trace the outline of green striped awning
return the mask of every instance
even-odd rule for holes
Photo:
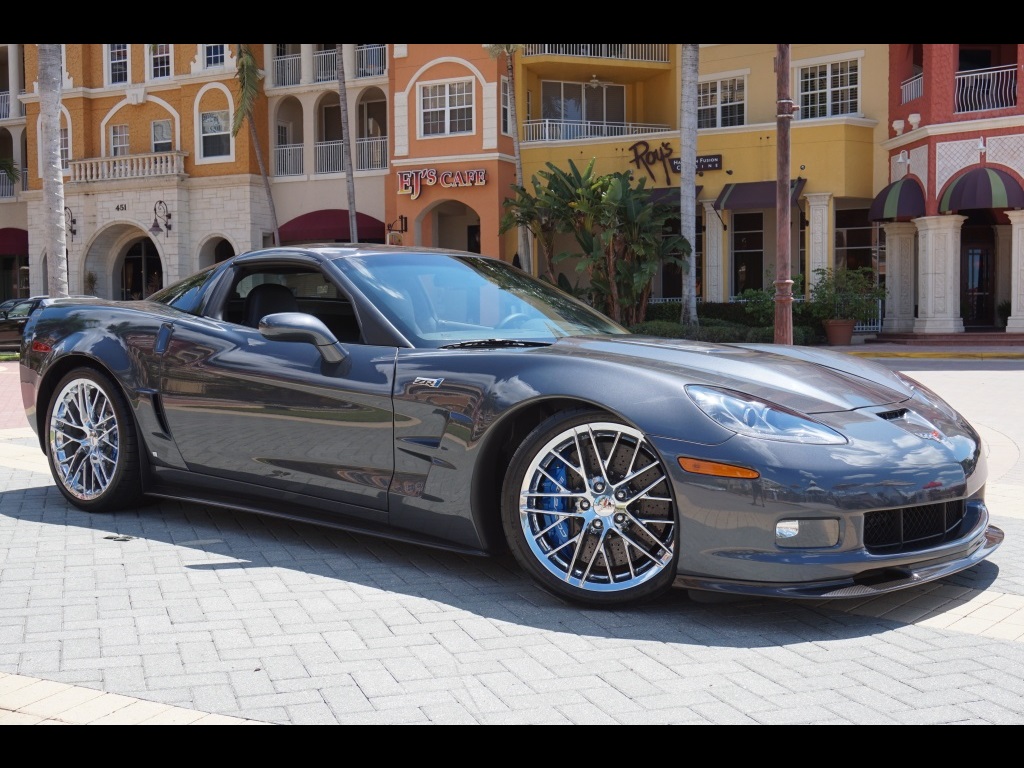
[[[976,167],[953,180],[940,198],[939,213],[955,212],[967,209],[1024,208],[1024,190],[1016,179],[1008,173],[999,169],[988,167]]]
[[[910,177],[906,177],[892,183],[883,189],[876,197],[872,203],[869,214],[869,221],[905,221],[925,215],[925,200],[923,191],[918,181]]]

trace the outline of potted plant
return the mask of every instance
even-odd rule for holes
[[[847,345],[851,343],[854,328],[857,323],[871,321],[878,316],[879,302],[886,297],[886,289],[875,282],[873,270],[865,267],[854,269],[843,269],[819,268],[814,271],[816,279],[811,288],[809,305],[812,316],[821,322],[830,345]]]

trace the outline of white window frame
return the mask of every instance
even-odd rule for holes
[[[458,135],[472,135],[475,131],[476,110],[475,105],[475,86],[473,78],[423,83],[418,86],[419,119],[417,123],[419,139],[441,138]],[[426,120],[428,115],[440,115],[443,119],[443,131],[427,132]],[[464,124],[468,122],[468,127],[464,130],[451,130],[454,113],[468,111],[468,118],[455,118]],[[442,88],[444,93],[434,93]],[[428,99],[434,102],[428,106]]]
[[[149,44],[146,46],[147,68],[148,81],[169,79],[174,76],[173,61],[173,44]],[[166,69],[166,73],[157,74],[158,66],[162,69]]]
[[[116,87],[128,86],[131,82],[131,44],[108,44],[104,46],[105,62],[104,70],[106,85]],[[124,64],[125,77],[124,81],[114,79],[114,70],[115,64],[119,65]]]
[[[110,143],[111,157],[120,157],[130,154],[130,136],[128,124],[117,124],[110,126]]]
[[[794,80],[797,93],[796,102],[799,108],[795,115],[800,120],[863,116],[862,85],[863,52],[859,54],[846,54],[794,63]],[[815,81],[819,81],[820,87],[806,88]],[[816,96],[815,103],[811,104],[811,98]]]
[[[173,125],[171,119],[162,119],[160,120],[155,120],[151,122],[151,144],[152,152],[166,152],[173,151]],[[167,139],[158,139],[157,134],[159,125],[166,125],[167,129]],[[166,144],[166,147],[157,146],[159,144]]]
[[[200,136],[200,156],[207,161],[225,162],[233,159],[233,146],[231,132],[231,114],[229,110],[211,110],[199,112],[200,122],[199,126]],[[228,150],[225,154],[211,155],[206,153],[205,138],[209,136],[220,136],[225,134],[228,139]],[[207,118],[216,115],[222,115],[224,128],[222,131],[212,132],[207,132]]]
[[[203,44],[203,69],[215,69],[225,66],[227,58],[226,48],[225,44]],[[211,64],[211,58],[220,60]]]
[[[511,132],[509,128],[510,120],[510,101],[509,82],[507,77],[501,77],[501,132],[503,135],[510,136]]]
[[[66,172],[69,171],[70,155],[70,135],[68,127],[61,127],[59,133],[60,159],[62,171]]]
[[[698,84],[698,130],[717,128],[742,126],[747,124],[746,85],[746,73],[740,74],[717,75],[713,78],[701,80]],[[725,123],[722,113],[738,106],[741,111],[741,121]],[[738,91],[740,98],[724,101],[731,94],[736,94]]]

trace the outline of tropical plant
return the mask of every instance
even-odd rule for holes
[[[62,52],[60,44],[38,44],[39,72],[40,113],[43,195],[45,215],[44,234],[43,240],[47,256],[48,292],[50,296],[68,296],[68,269],[65,226],[63,173],[60,150],[60,112],[62,88]]]
[[[268,203],[272,226],[274,245],[280,245],[280,235],[276,210],[254,115],[254,110],[260,91],[260,82],[263,77],[250,46],[240,43],[236,48],[236,78],[239,85],[238,103],[233,117],[232,136],[236,137],[244,122],[248,124],[250,136],[256,156]]]
[[[548,162],[548,170],[539,173],[548,182],[549,206],[556,219],[558,230],[572,232],[581,249],[581,253],[558,253],[556,261],[575,256],[578,260],[575,270],[587,273],[595,306],[620,323],[632,324],[644,321],[654,277],[664,263],[679,263],[691,253],[690,243],[679,235],[666,233],[666,222],[676,215],[673,205],[653,202],[644,177],[633,187],[631,173],[622,172],[599,176],[594,174],[594,159],[581,171],[570,158],[568,173]]]
[[[526,227],[533,235],[539,246],[539,254],[537,270],[539,276],[554,284],[557,282],[553,269],[555,236],[559,229],[559,224],[553,207],[558,205],[549,186],[543,186],[535,175],[531,180],[534,191],[533,196],[522,186],[513,185],[515,196],[503,200],[504,213],[499,225],[499,233],[503,234],[515,227]]]
[[[347,93],[347,79],[344,65],[343,44],[336,44],[337,76],[340,107],[341,129],[341,134],[344,150],[346,154],[346,173],[347,203],[349,219],[349,236],[350,242],[359,242],[357,219],[357,211],[355,187],[355,166],[353,160],[353,142],[352,133],[350,129]]]
[[[509,129],[512,137],[515,171],[515,191],[524,188],[524,176],[521,153],[516,98],[515,63],[516,54],[521,50],[523,44],[490,44],[485,47],[493,58],[504,56],[508,82],[509,102]],[[524,222],[516,222],[518,234],[518,251],[522,265],[527,272],[533,272],[533,262],[531,254],[530,229]]]
[[[20,180],[20,176],[19,171],[12,158],[0,158],[0,176],[4,176],[13,184]]]
[[[855,269],[843,269],[819,268],[814,270],[816,279],[811,288],[809,307],[811,315],[820,321],[835,320],[852,320],[856,322],[865,322],[877,318],[879,301],[884,300],[887,294],[886,289],[875,282],[874,273],[870,268],[862,267]]]

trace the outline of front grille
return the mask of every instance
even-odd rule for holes
[[[966,502],[960,500],[865,513],[864,530],[864,540],[866,549],[873,554],[888,554],[917,551],[938,545],[956,538],[965,516]]]

